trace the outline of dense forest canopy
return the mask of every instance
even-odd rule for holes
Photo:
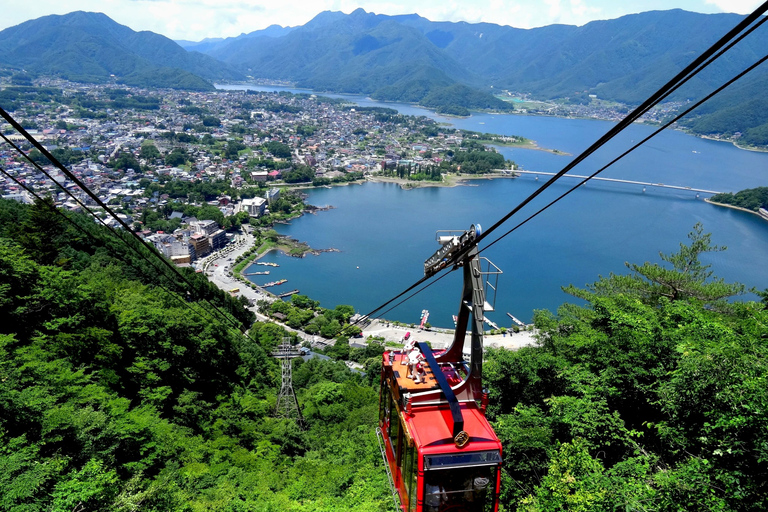
[[[540,332],[540,345],[515,351],[492,350],[486,373],[492,393],[491,415],[505,452],[503,501],[520,511],[578,510],[586,511],[765,510],[768,503],[768,390],[764,384],[768,375],[768,292],[763,303],[724,301],[744,287],[714,279],[708,266],[701,263],[700,255],[718,248],[698,225],[676,254],[661,255],[665,264],[630,265],[630,275],[604,277],[584,291],[571,287],[565,290],[587,301],[587,306],[562,305],[556,315],[546,311],[536,312],[535,323]]]
[[[748,209],[753,211],[757,211],[761,208],[768,209],[768,187],[756,187],[758,188],[742,190],[736,193],[723,193],[712,196],[711,201],[717,203],[722,203]]]
[[[79,214],[56,215],[47,201],[30,206],[0,200],[0,509],[19,511],[117,510],[122,511],[393,510],[376,441],[378,348],[330,351],[332,358],[363,362],[368,374],[351,373],[343,362],[315,359],[294,361],[294,382],[306,425],[273,417],[281,370],[269,354],[287,334],[278,324],[256,322],[240,302],[214,288],[200,274],[185,273],[188,284],[161,274],[121,239]],[[758,511],[768,509],[768,290],[762,303],[727,301],[745,287],[717,280],[700,256],[717,248],[698,225],[677,253],[663,256],[660,264],[629,265],[629,275],[612,275],[585,289],[566,288],[586,305],[564,304],[556,313],[536,312],[539,344],[516,351],[488,350],[484,377],[491,394],[490,418],[503,444],[502,510],[537,511],[564,510],[597,511],[737,510]],[[289,316],[317,306],[309,297],[297,297],[286,311]],[[215,318],[206,301],[216,304],[233,324],[231,329]],[[341,307],[328,314],[345,316],[350,308]],[[245,338],[234,326],[251,327]]]
[[[240,303],[214,288],[199,273],[187,275],[193,286],[181,289],[169,278],[159,278],[144,260],[82,215],[69,216],[85,234],[43,204],[28,207],[0,200],[0,491],[0,510],[159,510],[386,510],[386,474],[381,470],[372,427],[377,413],[376,391],[358,374],[352,374],[342,362],[314,360],[296,363],[294,375],[308,428],[301,430],[292,420],[272,418],[281,375],[278,365],[267,355],[287,334],[274,324],[253,324],[247,338],[213,318],[204,299],[211,300],[235,322],[248,327],[254,318]]]

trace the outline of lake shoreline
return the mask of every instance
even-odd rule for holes
[[[403,190],[407,190],[430,187],[435,187],[450,188],[460,186],[471,186],[463,182],[479,180],[508,179],[518,178],[520,175],[512,174],[507,175],[497,174],[487,174],[483,175],[448,175],[446,181],[437,182],[427,181],[417,181],[394,177],[380,176],[372,176],[367,179],[368,182],[377,183],[391,183],[399,185]],[[509,172],[514,173],[514,171]]]
[[[768,148],[754,147],[745,147],[738,144],[738,141],[731,138],[719,138],[706,135],[698,134],[694,132],[687,130],[680,130],[687,134],[695,136],[703,139],[715,141],[726,142],[730,143],[738,149],[745,151],[751,151],[760,153],[764,153],[768,152]]]
[[[561,292],[564,284],[582,285],[610,272],[625,272],[625,261],[655,261],[659,252],[676,248],[695,221],[702,221],[717,242],[730,247],[716,272],[726,280],[744,282],[763,290],[767,286],[768,270],[748,263],[756,254],[768,251],[765,223],[692,202],[693,194],[673,190],[644,195],[633,187],[610,186],[581,188],[558,211],[538,216],[535,225],[515,231],[515,239],[498,245],[488,253],[496,265],[505,270],[493,320],[508,327],[505,311],[527,322],[535,309],[556,310],[568,297]],[[499,175],[448,176],[443,183],[409,181],[377,176],[365,181],[395,184],[353,188],[340,183],[308,189],[308,204],[333,205],[339,210],[296,219],[288,226],[276,225],[276,230],[317,247],[339,247],[343,251],[316,258],[286,258],[273,252],[261,260],[281,263],[280,276],[323,305],[352,304],[363,312],[379,305],[378,295],[398,292],[420,277],[418,262],[434,252],[434,230],[445,228],[463,228],[476,221],[486,226],[541,185],[531,180],[489,182]],[[666,130],[615,168],[617,173],[641,176],[648,182],[668,182],[679,179],[683,185],[720,190],[739,190],[764,185],[765,153],[734,150],[732,145],[714,144],[679,130]],[[475,114],[472,121],[450,119],[457,129],[506,135],[519,132],[545,147],[555,147],[576,154],[611,127],[596,119],[564,119],[553,116],[494,116]],[[432,287],[384,316],[393,320],[413,322],[424,308],[429,309],[436,325],[449,326],[456,308],[453,289]],[[523,168],[556,173],[566,160],[541,151],[517,151],[500,147],[500,152]],[[640,140],[655,128],[639,123],[628,129],[625,139]],[[326,276],[334,276],[331,287]]]
[[[740,207],[733,205],[713,201],[708,198],[703,199],[705,202],[716,206],[728,208],[741,211],[752,214],[757,216],[763,220],[768,222],[768,218],[760,213],[746,208]]]
[[[588,116],[570,115],[556,115],[539,112],[502,111],[486,110],[479,109],[470,111],[470,116],[458,116],[441,113],[432,108],[414,102],[387,100],[378,100],[366,95],[351,93],[327,91],[319,92],[312,90],[306,90],[311,94],[321,96],[325,93],[343,96],[364,96],[367,100],[384,104],[401,104],[430,111],[436,115],[451,120],[462,120],[472,118],[474,113],[498,115],[508,115],[526,117],[548,117],[564,119],[604,121],[616,123],[618,119]],[[730,138],[719,138],[697,133],[681,126],[675,126],[673,129],[699,138],[730,143],[740,150],[762,153],[768,152],[768,147],[745,147],[739,145],[737,140]],[[212,84],[218,90],[226,90],[226,88],[217,86],[247,86],[252,85],[258,87],[274,87],[287,89],[292,88],[296,89],[295,85],[277,84],[265,84],[233,81],[234,82],[220,82]],[[660,126],[659,123],[639,119],[632,124],[643,124],[651,126]],[[525,149],[535,149],[558,154],[556,150],[550,150],[543,148],[531,148],[516,146]],[[350,98],[349,103],[355,103]]]

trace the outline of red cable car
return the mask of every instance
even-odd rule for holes
[[[489,262],[488,272],[483,272],[474,239],[479,235],[479,227],[472,226],[470,230],[459,235],[437,235],[442,247],[425,264],[425,275],[429,277],[448,265],[464,267],[464,286],[454,339],[450,349],[433,353],[426,343],[417,343],[422,361],[418,370],[415,357],[406,350],[384,352],[382,365],[379,427],[377,431],[394,498],[403,512],[497,512],[500,487],[501,444],[485,416],[489,393],[482,388],[482,364],[484,311],[492,310],[485,298],[485,283],[496,289],[484,276],[495,274],[497,279],[501,271]],[[472,338],[469,364],[464,360],[463,350],[470,314],[472,318]],[[417,371],[418,382],[411,377]]]

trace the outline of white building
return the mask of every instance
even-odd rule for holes
[[[212,220],[200,220],[190,222],[190,225],[194,228],[196,233],[202,233],[200,234],[210,235],[217,231],[219,228],[218,224]]]
[[[264,215],[266,209],[267,201],[265,198],[255,197],[250,199],[243,199],[242,204],[243,211],[247,211],[251,217],[259,217]]]
[[[254,171],[252,172],[251,173],[251,177],[254,181],[259,182],[266,182],[268,179],[269,175],[267,171]]]

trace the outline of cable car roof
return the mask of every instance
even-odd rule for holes
[[[469,452],[488,450],[500,450],[501,444],[480,408],[473,402],[460,403],[464,421],[464,430],[469,436],[469,442],[462,448],[457,448],[453,441],[453,434],[446,419],[450,417],[451,413],[448,404],[432,405],[421,405],[414,408],[412,414],[404,414],[409,433],[413,436],[416,445],[422,448],[424,453]]]

